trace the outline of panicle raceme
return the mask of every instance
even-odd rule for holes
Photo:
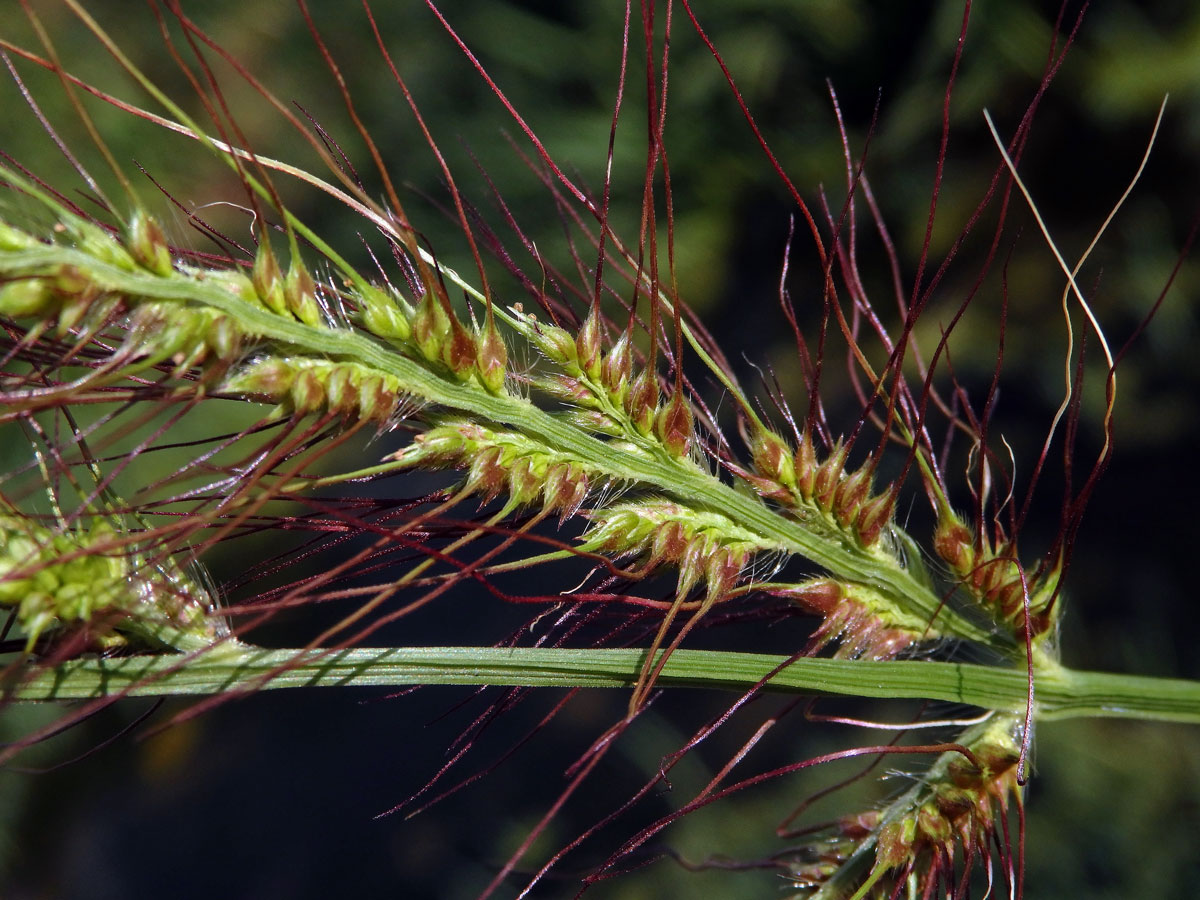
[[[214,611],[214,603],[205,590],[170,561],[164,561],[128,541],[127,530],[109,518],[96,516],[90,524],[53,528],[15,514],[0,515],[0,605],[12,609],[25,636],[25,652],[33,652],[45,634],[55,633],[59,642],[81,628],[87,635],[81,649],[110,651],[119,647],[197,649],[210,647],[228,633]]]
[[[1018,558],[1016,540],[1003,540],[996,546],[981,532],[978,538],[953,511],[945,508],[940,511],[933,539],[934,548],[972,599],[1016,634],[1023,636],[1027,633],[1032,641],[1053,634],[1056,623],[1055,611],[1062,568],[1061,554],[1051,564],[1040,566],[1036,572],[1026,573]]]
[[[639,501],[617,503],[589,512],[590,523],[582,538],[581,549],[616,557],[644,557],[647,573],[662,565],[672,565],[680,569],[676,595],[687,598],[694,586],[704,583],[706,600],[711,602],[729,595],[755,554],[780,549],[716,511],[693,509],[668,500],[648,498]]]
[[[605,478],[602,472],[589,472],[580,462],[569,455],[555,451],[517,431],[490,429],[470,420],[435,423],[418,435],[410,445],[391,456],[398,465],[407,468],[424,468],[455,467],[469,469],[464,488],[468,494],[481,494],[486,502],[506,493],[516,505],[529,505],[541,501],[546,510],[559,510],[564,518],[573,516],[584,503],[593,482]]]
[[[895,499],[895,491],[891,486],[879,493],[872,493],[873,472],[869,464],[851,472],[846,470],[849,446],[839,441],[824,460],[819,460],[810,432],[805,431],[794,449],[782,437],[768,429],[756,428],[748,442],[756,472],[741,473],[760,495],[778,503],[811,527],[825,528],[831,532],[848,532],[854,535],[862,548],[870,549],[889,531]]]
[[[838,644],[835,656],[843,657],[877,659],[892,658],[928,638],[928,627],[924,620],[896,607],[887,596],[864,585],[857,585],[826,578],[819,578],[793,585],[763,587],[768,593],[788,599],[807,612],[821,617],[822,622],[812,635],[811,649],[816,652],[835,640]]]
[[[870,898],[960,896],[975,865],[987,870],[996,883],[991,889],[1019,889],[1017,855],[1010,842],[1009,802],[1015,802],[1019,812],[1023,799],[1018,774],[1020,720],[998,714],[969,728],[942,751],[914,786],[880,808],[842,817],[812,836],[796,853],[790,871],[798,891],[794,900],[826,900],[837,897]]]

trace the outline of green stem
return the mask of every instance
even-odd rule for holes
[[[637,684],[646,651],[634,649],[580,649],[441,647],[320,650],[269,650],[229,643],[199,654],[74,660],[51,667],[10,670],[12,697],[21,700],[62,700],[121,695],[139,696],[208,695],[230,691],[327,686],[484,685],[623,688]],[[772,692],[946,701],[1017,713],[1025,707],[1027,684],[1024,670],[934,661],[879,661],[802,658],[783,668],[765,687]],[[1036,677],[1036,716],[1042,721],[1081,717],[1128,718],[1200,724],[1200,682],[1055,668]],[[786,661],[786,656],[680,649],[671,654],[655,683],[659,686],[696,687],[746,691]]]

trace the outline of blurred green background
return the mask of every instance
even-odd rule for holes
[[[621,709],[621,697],[588,697],[502,770],[419,817],[373,819],[422,785],[467,717],[434,722],[466,694],[433,689],[400,700],[335,693],[255,697],[145,740],[123,739],[49,772],[0,772],[0,896],[7,897],[472,897],[561,786],[560,771]],[[1200,10],[1192,4],[1107,2],[1089,11],[1063,68],[1043,101],[1020,169],[1066,258],[1080,254],[1138,166],[1162,95],[1171,95],[1160,139],[1143,178],[1081,277],[1114,346],[1122,344],[1163,288],[1200,206]],[[866,167],[910,284],[925,233],[945,86],[962,16],[961,3],[707,1],[697,7],[781,163],[813,209],[823,185],[836,211],[845,197],[845,170],[826,80],[835,88],[857,153],[879,100]],[[1063,636],[1064,658],[1071,666],[1200,678],[1190,573],[1194,562],[1198,384],[1195,262],[1184,260],[1173,293],[1123,365],[1115,457],[1076,543]],[[1028,897],[1192,897],[1200,877],[1200,736],[1195,729],[1086,721],[1040,730],[1030,804]],[[747,131],[717,67],[675,9],[667,138],[675,196],[679,285],[734,360],[770,361],[802,410],[793,353],[775,302],[792,204]],[[445,12],[568,174],[599,192],[618,72],[622,10],[616,2],[490,2],[447,3]],[[381,31],[466,195],[497,222],[476,158],[541,252],[569,270],[559,218],[543,187],[504,138],[518,129],[425,7],[416,3],[376,4]],[[974,5],[950,115],[952,130],[931,253],[935,268],[975,207],[999,161],[981,114],[987,107],[1008,136],[1035,92],[1046,63],[1057,6],[1009,2]],[[1061,396],[1061,275],[1017,199],[1002,246],[1010,308],[997,428],[1018,450],[1020,480]],[[420,228],[452,267],[471,271],[462,241],[440,212],[440,173],[355,6],[314,3],[313,14]],[[380,186],[297,9],[285,0],[184,4],[195,18],[285,102],[298,102],[338,141],[376,196]],[[771,829],[790,807],[831,775],[781,781],[679,823],[666,840],[692,861],[714,852],[755,859],[783,848]],[[137,160],[184,205],[240,200],[229,173],[186,141],[97,104],[88,104],[118,161]],[[610,761],[599,792],[583,797],[543,846],[562,844],[605,812],[728,698],[692,694],[670,698]],[[776,896],[782,884],[772,872],[692,874],[667,861],[594,889],[595,897]],[[34,3],[69,70],[142,106],[150,104],[64,6]],[[88,3],[133,59],[178,100],[191,92],[165,51],[153,17],[140,4]],[[67,192],[80,186],[9,81],[0,86],[0,148]],[[621,233],[635,235],[643,159],[637,34],[614,170],[614,218]],[[956,371],[978,398],[995,366],[1000,275],[997,265],[952,344]],[[258,152],[312,167],[316,159],[249,87],[221,71],[228,101]],[[366,224],[313,192],[280,181],[290,207],[356,261],[369,265],[357,236]],[[27,768],[50,767],[92,749],[148,708],[131,702],[53,740],[22,761]],[[978,273],[991,232],[982,225],[944,277],[925,320],[935,340]],[[17,61],[42,109],[101,182],[112,185],[53,79]],[[799,733],[758,761],[763,766],[867,740],[793,722]],[[798,228],[790,289],[807,317],[821,297],[806,234]],[[703,783],[737,745],[739,725],[677,773],[678,796]],[[1062,486],[1050,475],[1027,531],[1033,548],[1056,528]],[[867,236],[861,266],[874,299],[888,307],[886,264]],[[54,716],[49,709],[6,709],[0,732],[9,739]],[[1100,449],[1099,407],[1092,399],[1079,441],[1084,460]],[[31,49],[38,41],[11,3],[0,34]],[[830,413],[850,427],[856,407],[830,372]],[[250,234],[243,213],[210,205],[203,213],[237,236]],[[551,697],[514,716],[509,739],[536,721]],[[187,236],[185,219],[159,203],[176,239]],[[571,878],[546,884],[542,896],[573,896]],[[218,583],[235,576],[236,559],[213,564]],[[567,877],[596,859],[586,854],[564,868]],[[441,642],[458,639],[451,621]]]

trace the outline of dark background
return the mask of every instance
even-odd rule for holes
[[[391,700],[365,691],[285,693],[255,697],[151,737],[125,738],[46,774],[0,773],[0,880],[2,897],[294,897],[339,896],[472,897],[561,787],[563,769],[621,709],[624,697],[587,696],[502,770],[415,819],[375,818],[422,785],[477,705],[436,722],[468,692],[438,688]],[[1196,149],[1200,136],[1200,14],[1191,3],[1097,4],[1037,116],[1021,171],[1065,257],[1076,259],[1138,166],[1162,94],[1172,94],[1161,135],[1143,179],[1082,275],[1113,345],[1121,345],[1162,290],[1198,208]],[[960,4],[705,2],[697,10],[731,67],[773,150],[810,204],[823,184],[836,208],[845,194],[842,152],[824,79],[835,87],[857,149],[879,98],[867,169],[911,282],[926,223],[944,88],[962,14]],[[1197,679],[1193,592],[1197,366],[1194,262],[1186,260],[1169,299],[1122,366],[1115,456],[1076,544],[1062,640],[1067,665]],[[1042,726],[1030,794],[1028,897],[1192,897],[1200,868],[1192,838],[1200,829],[1200,738],[1194,728],[1095,721]],[[676,9],[667,140],[674,180],[680,287],[733,359],[770,360],[785,386],[800,391],[774,298],[792,206],[741,121],[717,69]],[[447,14],[567,172],[599,189],[617,74],[621,13],[618,3],[455,3]],[[477,156],[548,258],[564,249],[554,209],[503,138],[515,126],[420,3],[375,10],[394,56],[468,196],[487,207],[486,187],[470,160]],[[975,5],[951,113],[952,133],[932,255],[936,265],[978,200],[999,160],[980,113],[988,107],[1007,136],[1036,89],[1048,51],[1054,7],[1014,2]],[[1061,275],[1022,207],[1006,237],[1010,316],[998,426],[1018,450],[1036,447],[1061,396]],[[410,212],[451,266],[470,272],[461,240],[421,193],[441,197],[437,169],[356,8],[327,4],[314,13],[396,178],[412,188]],[[365,176],[370,168],[297,11],[285,2],[205,3],[192,14],[285,101],[297,100],[333,134]],[[655,763],[728,700],[691,692],[668,698],[607,762],[597,793],[585,796],[539,847],[559,847],[652,773]],[[667,837],[691,860],[716,852],[749,859],[780,849],[772,825],[828,775],[782,781],[684,820]],[[97,106],[96,117],[118,160],[135,158],[186,203],[238,200],[237,183],[185,142]],[[662,861],[636,875],[595,888],[596,897],[773,896],[783,887],[775,874],[690,873]],[[107,3],[88,6],[160,85],[181,99],[189,88],[167,60],[152,17],[140,5]],[[67,66],[101,87],[147,104],[64,7],[37,4]],[[10,83],[0,88],[0,145],[58,185],[75,184]],[[986,385],[995,359],[996,272],[954,339],[955,368],[967,386]],[[228,80],[230,102],[259,152],[314,166],[314,161],[252,92]],[[641,181],[640,106],[631,95],[615,165],[616,222],[633,235]],[[27,768],[55,765],[94,748],[150,706],[123,704],[24,757]],[[353,257],[362,223],[311,192],[287,186],[286,199],[298,214]],[[926,320],[934,337],[976,274],[989,231],[983,229],[946,276]],[[46,112],[92,169],[101,170],[53,81],[20,66]],[[488,629],[488,600],[462,597],[454,615],[421,622],[420,643],[463,643],[462,614]],[[864,740],[797,723],[795,742],[777,741],[763,759],[794,759]],[[680,798],[719,768],[740,735],[734,732],[677,773]],[[1061,498],[1050,474],[1027,532],[1033,549],[1053,530]],[[56,716],[55,710],[6,709],[0,731],[12,737]],[[798,303],[820,299],[810,260],[798,250],[791,283]],[[1078,451],[1087,460],[1099,450],[1101,405],[1090,398]],[[537,696],[509,720],[512,739],[554,701]],[[884,298],[883,260],[866,240],[868,285]],[[36,41],[16,14],[5,16],[0,32],[31,48]],[[828,398],[834,413],[854,416],[831,373]],[[237,559],[213,560],[217,583],[236,578]],[[544,896],[572,896],[571,880],[547,883]],[[630,95],[641,85],[636,58],[631,66]],[[651,813],[671,808],[668,795],[651,801]],[[499,734],[480,759],[507,744]],[[227,210],[227,228],[248,227]]]

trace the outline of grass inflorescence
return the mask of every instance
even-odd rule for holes
[[[191,43],[193,68],[179,59],[211,121],[211,135],[149,81],[77,2],[67,4],[160,108],[156,114],[103,94],[125,112],[182,133],[232,172],[253,221],[253,248],[204,226],[218,253],[174,242],[116,167],[126,194],[114,203],[97,188],[84,206],[10,159],[0,163],[0,185],[15,199],[0,217],[0,312],[6,331],[0,426],[28,451],[0,480],[0,605],[8,608],[6,700],[205,692],[330,683],[564,684],[578,648],[577,685],[620,684],[631,688],[624,714],[572,768],[560,798],[482,892],[490,896],[513,872],[554,815],[666,687],[727,682],[732,656],[683,649],[694,636],[723,622],[763,626],[803,616],[816,620],[787,657],[766,656],[733,677],[742,693],[726,714],[700,729],[629,803],[650,794],[683,756],[767,690],[855,694],[851,665],[862,664],[861,697],[915,697],[900,663],[931,664],[926,697],[981,705],[971,717],[913,723],[905,729],[937,729],[937,740],[839,750],[735,780],[728,774],[784,716],[769,714],[708,785],[670,814],[638,830],[584,880],[596,881],[688,812],[767,780],[840,759],[931,758],[906,789],[817,829],[773,861],[801,898],[967,896],[976,863],[1020,892],[1026,768],[1041,676],[1088,714],[1167,716],[1153,698],[1072,678],[1059,661],[1060,594],[1081,509],[1109,454],[1115,376],[1109,366],[1102,452],[1044,556],[1022,560],[1012,498],[998,499],[987,407],[976,413],[953,373],[939,383],[951,324],[928,358],[916,346],[921,306],[898,296],[899,322],[890,326],[867,298],[853,242],[856,191],[881,215],[843,131],[851,192],[840,215],[822,197],[820,222],[763,146],[812,233],[823,279],[824,318],[806,338],[786,290],[779,291],[808,389],[804,414],[796,414],[778,383],[749,390],[679,295],[663,123],[669,42],[646,17],[648,87],[647,155],[639,242],[623,244],[609,220],[610,171],[598,200],[575,185],[489,79],[533,147],[534,166],[568,227],[580,283],[569,292],[507,215],[542,270],[542,284],[526,276],[459,190],[398,69],[387,63],[438,163],[475,278],[453,272],[408,217],[336,62],[302,4],[304,17],[386,189],[374,198],[323,127],[303,123],[236,62],[236,77],[264,95],[330,169],[319,175],[256,154],[238,126],[201,44],[228,63],[232,59],[173,3],[165,16]],[[451,591],[478,587],[498,601],[538,606],[530,624],[494,642],[515,654],[507,669],[489,647],[461,647],[472,668],[411,669],[370,640]],[[392,261],[358,268],[283,203],[277,183],[286,175],[359,214]],[[207,587],[201,566],[226,543],[262,532],[305,536],[252,566],[237,598]],[[822,403],[821,370],[831,333],[843,340],[862,413],[833,428]],[[289,650],[253,646],[261,631],[297,609],[336,610]],[[197,416],[214,418],[179,471],[149,473],[154,453]],[[1003,673],[1006,701],[987,705],[978,686],[955,694],[961,657]],[[973,444],[965,492],[948,477],[951,441],[931,436],[935,413]],[[510,582],[569,559],[585,567],[582,581],[545,592]],[[780,685],[823,654],[837,660],[838,688]],[[44,46],[15,53],[56,73],[69,97],[78,85],[29,11]],[[502,303],[479,247],[491,248],[527,299]],[[897,516],[909,493],[929,498],[930,535],[913,532]],[[1169,717],[1200,720],[1197,698],[1175,684]],[[1068,370],[1067,430],[1079,429],[1081,378]],[[538,869],[530,884],[627,807],[623,805]],[[637,648],[602,673],[588,652]],[[695,30],[742,102],[721,56],[695,18]],[[232,406],[252,412],[226,428],[219,412]],[[538,650],[556,653],[551,681]],[[1014,672],[1028,689],[1011,703]]]

